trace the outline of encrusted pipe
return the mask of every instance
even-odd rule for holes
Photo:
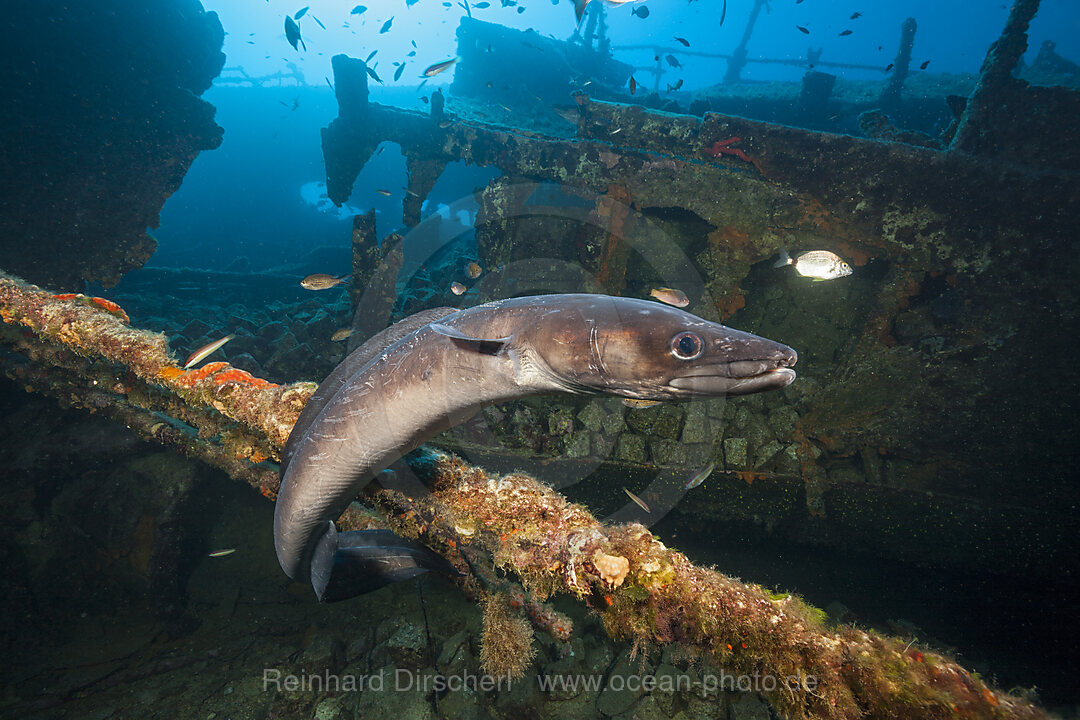
[[[72,294],[53,294],[0,271],[0,318],[6,323],[25,327],[47,345],[67,350],[80,356],[99,358],[127,369],[142,383],[158,386],[181,399],[190,407],[215,410],[226,418],[242,423],[266,440],[266,448],[253,450],[254,461],[274,456],[280,451],[301,409],[316,387],[316,383],[298,383],[282,386],[257,378],[224,362],[213,362],[196,369],[184,370],[177,365],[164,335],[129,327],[127,314],[118,306],[105,299]]]
[[[887,85],[880,95],[879,103],[883,109],[894,110],[900,103],[902,89],[908,75],[917,24],[915,18],[907,18],[902,24],[897,54],[893,63],[892,73]]]
[[[1001,113],[1010,90],[1022,83],[1012,75],[1027,48],[1027,31],[1039,8],[1040,0],[1015,0],[1001,35],[989,48],[980,71],[980,79],[967,104],[950,148],[972,152],[977,152],[985,147],[981,137],[995,113]]]
[[[848,626],[828,628],[821,613],[792,596],[775,597],[762,588],[692,564],[685,555],[668,548],[640,523],[605,527],[582,506],[570,503],[550,487],[522,474],[495,476],[451,456],[435,455],[414,464],[432,486],[435,494],[423,501],[408,500],[388,490],[380,493],[379,502],[399,533],[429,538],[456,537],[452,546],[433,543],[451,559],[460,544],[492,554],[495,564],[517,575],[529,591],[541,598],[560,592],[572,594],[600,613],[609,634],[647,645],[678,643],[692,653],[715,662],[733,675],[776,679],[776,686],[764,692],[783,716],[797,718],[1042,718],[1046,715],[1032,704],[992,689],[951,660],[907,642]],[[426,508],[418,513],[400,513],[401,502]]]

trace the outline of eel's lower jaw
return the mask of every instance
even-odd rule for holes
[[[756,374],[737,377],[716,374],[712,375],[694,375],[675,378],[670,381],[669,386],[679,391],[697,395],[742,395],[783,388],[795,380],[796,374],[791,367],[775,367]]]

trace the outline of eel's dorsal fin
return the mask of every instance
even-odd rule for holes
[[[348,360],[354,372],[360,369],[381,352],[413,332],[434,321],[458,312],[457,308],[443,307],[438,307],[415,313],[373,335],[349,353]]]
[[[460,347],[484,354],[491,355],[497,355],[503,352],[511,341],[513,336],[502,338],[478,338],[468,335],[448,326],[434,322],[427,325],[431,330],[452,340]]]

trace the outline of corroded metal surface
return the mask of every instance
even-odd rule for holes
[[[434,496],[415,504],[388,490],[378,499],[396,531],[425,538],[452,559],[463,548],[489,553],[497,566],[512,570],[539,597],[568,592],[599,612],[610,635],[642,642],[679,643],[697,656],[712,659],[736,675],[786,677],[788,685],[763,691],[785,717],[818,718],[892,717],[1039,718],[1045,715],[1030,703],[993,691],[954,662],[936,654],[915,649],[908,643],[851,627],[827,628],[820,615],[793,596],[773,596],[763,588],[693,565],[682,553],[669,549],[641,524],[603,525],[581,505],[571,504],[550,488],[519,472],[497,477],[448,456],[435,456],[415,465],[433,483]],[[808,676],[816,679],[812,687],[803,682]]]
[[[220,361],[185,371],[176,364],[164,335],[130,327],[124,310],[107,300],[71,294],[53,294],[6,274],[0,274],[0,314],[7,328],[21,328],[12,339],[36,353],[35,362],[51,365],[83,377],[87,391],[98,393],[107,389],[111,401],[165,413],[198,428],[200,435],[214,436],[225,433],[223,443],[233,455],[258,463],[277,456],[306,400],[317,386],[313,383],[298,383],[282,386],[262,380]],[[79,358],[102,362],[99,366],[85,366]]]
[[[2,69],[7,108],[1,123],[4,136],[20,140],[8,143],[0,157],[0,267],[51,287],[82,288],[86,280],[112,287],[128,271],[142,266],[156,249],[156,242],[146,229],[156,227],[164,201],[178,189],[188,168],[200,152],[220,146],[223,130],[214,121],[215,108],[200,98],[224,64],[224,31],[215,12],[206,12],[197,0],[164,0],[140,7],[118,0],[75,4],[53,12],[34,4],[13,4],[0,20],[11,43],[9,60]]]

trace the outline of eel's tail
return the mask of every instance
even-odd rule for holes
[[[336,602],[375,590],[391,583],[407,580],[432,570],[453,576],[461,575],[446,559],[419,543],[402,538],[387,530],[373,530],[338,532],[331,521],[326,531],[316,545],[311,561],[310,578],[319,602]]]

